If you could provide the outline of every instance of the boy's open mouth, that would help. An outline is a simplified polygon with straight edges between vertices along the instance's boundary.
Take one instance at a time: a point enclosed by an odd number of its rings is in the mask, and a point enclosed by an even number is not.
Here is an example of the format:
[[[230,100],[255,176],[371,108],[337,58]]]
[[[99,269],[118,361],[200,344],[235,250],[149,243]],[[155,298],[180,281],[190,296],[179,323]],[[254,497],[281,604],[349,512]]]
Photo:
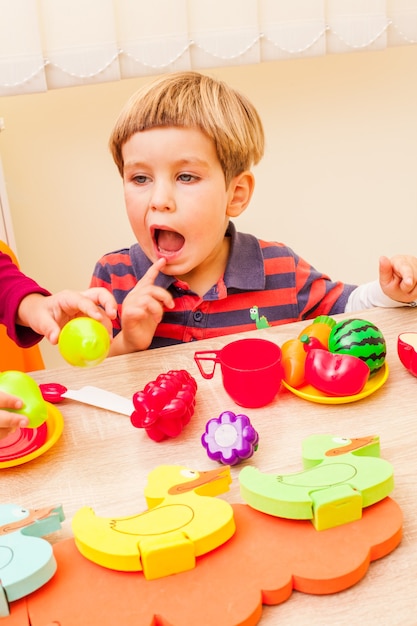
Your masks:
[[[160,253],[169,255],[178,252],[183,246],[185,241],[183,236],[177,232],[168,230],[159,229],[155,229],[154,233],[154,237],[157,248]]]

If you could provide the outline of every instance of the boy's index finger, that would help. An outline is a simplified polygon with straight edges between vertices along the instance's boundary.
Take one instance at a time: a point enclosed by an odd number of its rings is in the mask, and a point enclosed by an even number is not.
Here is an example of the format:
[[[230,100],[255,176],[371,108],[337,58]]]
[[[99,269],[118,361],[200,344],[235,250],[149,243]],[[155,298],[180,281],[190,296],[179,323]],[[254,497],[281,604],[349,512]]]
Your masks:
[[[153,263],[144,275],[142,281],[149,283],[154,283],[159,273],[162,268],[166,263],[166,258],[160,258],[154,263]]]
[[[160,258],[148,268],[147,272],[143,276],[138,283],[136,287],[155,286],[155,281],[161,269],[166,265],[166,258]],[[174,301],[170,293],[165,288],[156,286],[155,288],[157,292],[154,291],[153,295],[161,304],[169,309],[173,309],[175,306]]]

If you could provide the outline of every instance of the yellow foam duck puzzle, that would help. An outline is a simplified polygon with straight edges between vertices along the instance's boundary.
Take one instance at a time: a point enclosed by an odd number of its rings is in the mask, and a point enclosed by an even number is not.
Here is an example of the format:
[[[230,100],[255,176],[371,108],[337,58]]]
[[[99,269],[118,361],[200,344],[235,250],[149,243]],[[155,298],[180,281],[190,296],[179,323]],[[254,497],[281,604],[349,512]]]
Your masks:
[[[212,497],[227,492],[231,483],[230,466],[224,466],[213,470],[199,472],[183,466],[160,465],[148,475],[148,481],[144,494],[149,508],[143,512],[129,517],[111,518],[98,517],[90,507],[84,507],[77,511],[71,523],[77,548],[86,558],[104,567],[121,571],[143,571],[145,578],[150,580],[195,568],[196,557],[213,550],[231,538],[235,531],[233,508],[223,499]]]
[[[362,509],[378,502],[387,496],[394,489],[393,469],[391,464],[380,457],[380,441],[378,436],[371,436],[352,438],[336,437],[332,435],[312,435],[303,441],[302,447],[304,471],[281,475],[266,474],[251,466],[244,467],[239,475],[240,491],[243,498],[252,508],[274,516],[291,519],[310,519],[317,530],[323,530],[357,520],[362,518]]]

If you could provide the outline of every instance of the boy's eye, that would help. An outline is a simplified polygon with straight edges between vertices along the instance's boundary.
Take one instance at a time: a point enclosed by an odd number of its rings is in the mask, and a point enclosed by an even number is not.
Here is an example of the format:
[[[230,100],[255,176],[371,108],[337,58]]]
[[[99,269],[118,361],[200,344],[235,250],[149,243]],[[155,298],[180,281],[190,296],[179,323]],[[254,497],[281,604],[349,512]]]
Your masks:
[[[148,178],[147,176],[143,175],[137,175],[133,177],[134,182],[138,183],[139,184],[143,184],[147,182]]]
[[[180,174],[178,178],[183,182],[191,182],[196,179],[196,177],[192,175],[187,173],[182,173],[184,174]]]

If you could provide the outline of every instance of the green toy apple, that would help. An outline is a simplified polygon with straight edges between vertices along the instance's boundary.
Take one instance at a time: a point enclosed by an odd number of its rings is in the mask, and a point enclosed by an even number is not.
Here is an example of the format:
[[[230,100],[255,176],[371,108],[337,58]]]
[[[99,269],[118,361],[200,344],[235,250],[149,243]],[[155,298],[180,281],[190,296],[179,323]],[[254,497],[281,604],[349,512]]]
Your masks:
[[[63,358],[71,365],[81,367],[89,367],[97,365],[105,359],[108,354],[110,343],[110,338],[107,330],[103,324],[98,321],[88,317],[80,317],[70,320],[62,329],[58,341],[58,347]]]
[[[25,373],[20,371],[9,370],[0,373],[0,390],[4,392],[20,398],[24,403],[22,409],[5,409],[15,413],[26,415],[29,419],[28,428],[36,428],[45,422],[48,416],[48,409],[39,387],[35,380]]]

